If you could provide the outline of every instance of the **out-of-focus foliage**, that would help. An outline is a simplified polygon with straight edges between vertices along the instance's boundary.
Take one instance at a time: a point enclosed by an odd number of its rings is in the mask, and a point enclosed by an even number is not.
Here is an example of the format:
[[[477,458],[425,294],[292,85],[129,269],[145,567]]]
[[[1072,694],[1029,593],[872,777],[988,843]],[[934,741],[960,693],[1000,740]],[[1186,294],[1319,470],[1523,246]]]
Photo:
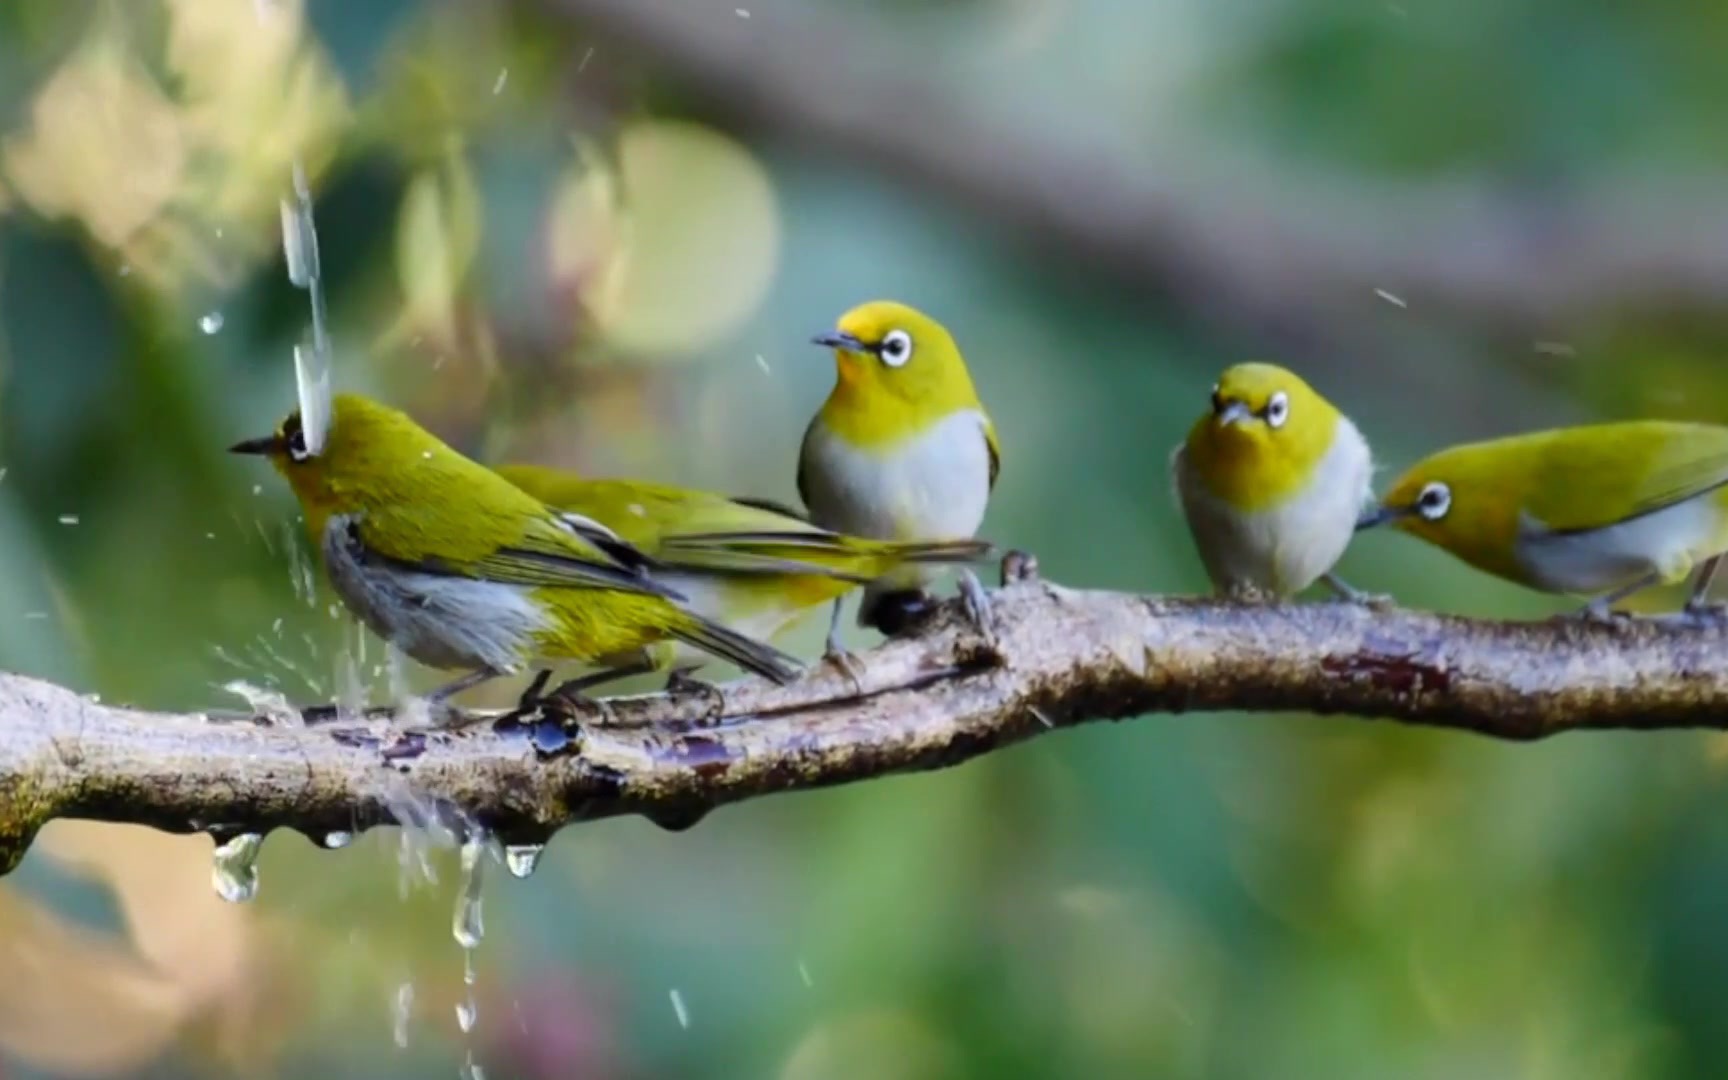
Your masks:
[[[298,159],[315,192],[340,385],[400,402],[463,450],[789,498],[797,439],[833,375],[809,337],[857,300],[892,295],[931,310],[955,330],[1002,433],[1006,466],[986,532],[1072,584],[1177,592],[1203,583],[1169,496],[1163,464],[1225,362],[1266,355],[1297,366],[1354,416],[1392,468],[1442,442],[1592,415],[1728,416],[1721,310],[1612,310],[1532,334],[1433,316],[1411,295],[1321,337],[1208,322],[1055,250],[1032,250],[905,177],[820,153],[771,125],[727,131],[707,103],[533,5],[205,0],[13,0],[0,6],[0,665],[160,709],[233,703],[231,681],[305,698],[391,687],[396,666],[305,583],[308,551],[277,478],[220,452],[292,407],[291,349],[307,328],[306,297],[284,280],[278,208]],[[1704,734],[1575,737],[1531,748],[1331,719],[1157,718],[1052,737],[959,769],[731,808],[676,836],[630,820],[567,830],[528,881],[491,870],[472,992],[451,934],[457,860],[378,831],[334,852],[284,834],[266,844],[259,899],[228,907],[210,891],[210,839],[57,823],[0,892],[0,1069],[6,1076],[450,1076],[471,1052],[493,1077],[1454,1077],[1614,1080],[1719,1076],[1728,1045],[1718,1000],[1728,957],[1728,819],[1719,812],[1728,741]],[[1085,130],[1167,162],[1210,159],[1323,182],[1338,207],[1389,184],[1442,198],[1459,183],[1545,196],[1716,173],[1723,165],[1728,7],[1567,2],[1126,4],[1113,0],[982,0],[945,4],[688,3],[715,20],[844,15],[882,34],[882,54],[821,59],[919,73],[1038,148],[1042,131]],[[1557,609],[1397,537],[1368,536],[1344,562],[1350,580],[1421,606],[1525,617]],[[814,652],[820,618],[788,644]],[[1394,245],[1400,222],[1368,223]]]

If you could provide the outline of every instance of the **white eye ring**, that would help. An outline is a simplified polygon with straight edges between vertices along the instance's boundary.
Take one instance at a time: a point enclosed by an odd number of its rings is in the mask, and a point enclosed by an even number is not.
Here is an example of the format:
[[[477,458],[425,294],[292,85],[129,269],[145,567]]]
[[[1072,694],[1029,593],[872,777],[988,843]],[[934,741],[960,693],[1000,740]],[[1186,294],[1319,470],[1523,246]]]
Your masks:
[[[889,332],[882,339],[877,349],[877,354],[886,365],[893,367],[901,367],[909,361],[913,352],[913,342],[911,336],[904,330],[897,329]]]
[[[1446,516],[1451,506],[1452,497],[1449,487],[1444,483],[1436,481],[1424,486],[1418,496],[1416,503],[1417,512],[1424,519],[1430,521],[1438,521]]]
[[[1272,428],[1281,428],[1289,417],[1289,403],[1287,395],[1282,391],[1277,391],[1271,395],[1265,408],[1265,421]]]
[[[288,435],[286,442],[289,456],[295,463],[302,463],[308,460],[313,456],[306,446],[304,435],[301,429],[297,428]]]

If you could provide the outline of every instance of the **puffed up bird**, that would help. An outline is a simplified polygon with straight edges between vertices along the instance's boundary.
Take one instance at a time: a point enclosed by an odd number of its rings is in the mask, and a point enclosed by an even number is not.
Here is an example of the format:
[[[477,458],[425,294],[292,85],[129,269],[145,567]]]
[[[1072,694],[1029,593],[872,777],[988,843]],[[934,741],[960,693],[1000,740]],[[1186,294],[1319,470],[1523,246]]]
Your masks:
[[[760,640],[772,639],[815,606],[834,600],[855,588],[909,567],[969,564],[990,555],[990,544],[980,540],[888,541],[852,537],[816,526],[790,509],[770,502],[634,480],[586,478],[565,470],[525,464],[499,466],[496,472],[542,502],[605,526],[656,561],[656,579],[686,596],[692,609]],[[685,650],[673,674],[689,671],[707,658]]]
[[[834,350],[837,382],[804,435],[797,474],[798,489],[814,523],[842,533],[883,540],[914,541],[972,538],[982,521],[999,472],[1000,454],[994,427],[979,398],[955,340],[937,320],[902,303],[875,300],[842,314],[834,330],[814,337],[814,343]],[[866,587],[857,623],[892,632],[899,614],[920,603],[934,573],[928,565],[911,564]],[[959,580],[970,618],[988,633],[988,602],[974,574],[962,569]],[[828,643],[830,656],[844,656],[839,641],[840,600],[836,602]]]
[[[1609,615],[1614,604],[1648,587],[1682,581],[1696,568],[1700,575],[1685,608],[1691,617],[1705,614],[1708,588],[1728,543],[1728,427],[1667,421],[1629,421],[1549,430],[1449,447],[1417,462],[1392,484],[1364,527],[1387,524],[1442,548],[1477,569],[1540,591],[1594,597],[1580,614],[1599,618]]]
[[[1212,390],[1210,405],[1172,455],[1171,468],[1176,491],[1202,562],[1215,588],[1224,595],[1291,596],[1322,578],[1343,599],[1366,599],[1332,573],[1371,497],[1372,460],[1368,444],[1352,422],[1296,374],[1267,363],[1243,363],[1225,370]]]
[[[334,397],[328,436],[316,454],[308,450],[297,411],[271,435],[236,444],[232,452],[264,455],[288,481],[303,510],[305,523],[339,598],[373,631],[424,665],[469,672],[431,695],[434,701],[537,662],[574,661],[609,668],[641,666],[643,654],[678,641],[778,682],[790,682],[801,670],[793,658],[690,610],[678,592],[654,577],[652,560],[605,527],[571,514],[558,512],[446,445],[401,412],[354,394]]]

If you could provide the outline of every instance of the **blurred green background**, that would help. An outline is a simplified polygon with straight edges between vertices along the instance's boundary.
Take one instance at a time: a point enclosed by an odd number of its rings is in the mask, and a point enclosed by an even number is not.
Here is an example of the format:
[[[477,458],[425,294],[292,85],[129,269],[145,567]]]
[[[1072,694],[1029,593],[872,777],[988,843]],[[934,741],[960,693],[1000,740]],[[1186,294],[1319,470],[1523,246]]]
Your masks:
[[[634,0],[454,4],[397,0],[10,0],[0,7],[0,666],[157,709],[234,706],[233,680],[309,700],[359,675],[381,696],[391,677],[381,649],[294,586],[306,547],[277,478],[222,448],[268,429],[294,404],[290,352],[309,324],[306,297],[285,280],[277,210],[296,156],[312,179],[341,385],[397,402],[464,451],[790,498],[796,441],[833,377],[830,357],[806,342],[856,301],[891,296],[930,310],[956,333],[1004,441],[1004,472],[985,532],[1069,585],[1194,592],[1205,584],[1168,491],[1164,464],[1226,362],[1264,356],[1294,365],[1351,414],[1394,469],[1441,443],[1585,417],[1728,415],[1728,234],[1723,228],[1728,6],[1672,3],[1106,0]],[[0,890],[0,1076],[454,1076],[470,1057],[492,1078],[829,1077],[1718,1078],[1728,1057],[1728,816],[1721,813],[1728,740],[1707,734],[1587,735],[1522,746],[1338,718],[1157,717],[1050,736],[957,769],[732,807],[679,835],[631,819],[566,829],[529,880],[489,874],[471,1032],[459,1029],[463,956],[451,937],[456,854],[434,849],[430,882],[391,828],[325,853],[293,833],[269,838],[255,902],[225,905],[210,890],[210,840],[59,821]],[[1523,617],[1558,609],[1397,536],[1370,536],[1344,560],[1345,577],[1413,605]],[[1170,242],[1103,244],[1114,219]],[[1028,189],[1060,212],[1017,221]],[[788,645],[815,652],[821,617]]]

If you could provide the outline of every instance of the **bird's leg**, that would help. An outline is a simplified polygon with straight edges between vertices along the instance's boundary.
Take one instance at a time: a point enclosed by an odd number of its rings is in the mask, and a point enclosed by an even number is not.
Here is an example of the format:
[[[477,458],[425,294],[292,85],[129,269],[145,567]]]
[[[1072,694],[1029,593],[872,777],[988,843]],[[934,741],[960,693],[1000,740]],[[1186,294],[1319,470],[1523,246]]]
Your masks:
[[[1345,603],[1356,604],[1373,608],[1382,608],[1392,606],[1395,600],[1389,595],[1369,593],[1357,589],[1350,585],[1334,572],[1328,572],[1322,575],[1321,580],[1333,593],[1338,600]]]
[[[529,685],[519,697],[517,711],[522,714],[526,714],[534,710],[542,699],[542,693],[552,674],[552,670],[548,668],[539,671]]]
[[[1608,622],[1613,620],[1616,613],[1612,610],[1617,603],[1643,590],[1661,583],[1661,575],[1655,572],[1651,572],[1619,588],[1592,600],[1576,613],[1578,617],[1588,621]]]
[[[437,705],[442,704],[455,695],[496,678],[500,677],[502,673],[489,668],[481,668],[460,677],[426,694],[424,700],[429,704]]]
[[[1683,615],[1689,620],[1697,622],[1718,621],[1728,614],[1728,608],[1721,604],[1714,604],[1709,601],[1709,593],[1715,577],[1725,556],[1720,554],[1707,558],[1699,570],[1697,579],[1683,609]]]
[[[844,597],[834,600],[823,659],[832,665],[853,684],[855,692],[861,692],[861,666],[855,654],[845,648],[841,640],[841,626],[844,607]]]
[[[464,691],[499,677],[504,673],[488,668],[482,668],[467,674],[433,690],[424,697],[425,702],[437,715],[426,727],[431,730],[460,730],[478,722],[478,718],[448,705],[450,698]]]
[[[558,698],[572,705],[580,705],[593,709],[601,718],[595,722],[599,727],[612,724],[612,713],[609,705],[603,700],[590,696],[588,690],[627,678],[652,673],[657,667],[652,657],[644,654],[635,659],[566,681],[544,696],[546,700]]]
[[[991,620],[991,605],[985,589],[971,569],[962,567],[958,572],[959,590],[967,618],[985,640],[994,645],[995,635]]]

